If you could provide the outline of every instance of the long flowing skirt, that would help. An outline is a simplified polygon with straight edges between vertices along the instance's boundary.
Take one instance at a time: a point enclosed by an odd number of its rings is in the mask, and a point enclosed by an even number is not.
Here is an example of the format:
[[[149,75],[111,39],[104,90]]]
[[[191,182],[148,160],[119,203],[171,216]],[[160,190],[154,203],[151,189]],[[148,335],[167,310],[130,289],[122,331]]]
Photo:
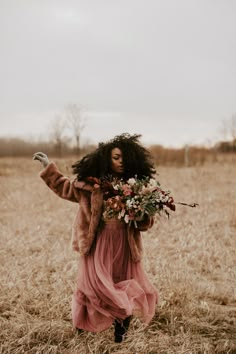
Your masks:
[[[154,315],[157,301],[157,292],[148,279],[141,262],[133,262],[131,258],[130,248],[128,243],[127,234],[127,226],[123,223],[116,220],[112,220],[106,224],[98,236],[95,245],[89,255],[80,258],[79,263],[77,286],[72,298],[72,318],[74,327],[93,332],[100,332],[110,327],[115,319],[123,319],[131,315],[137,316],[146,323],[150,321]]]

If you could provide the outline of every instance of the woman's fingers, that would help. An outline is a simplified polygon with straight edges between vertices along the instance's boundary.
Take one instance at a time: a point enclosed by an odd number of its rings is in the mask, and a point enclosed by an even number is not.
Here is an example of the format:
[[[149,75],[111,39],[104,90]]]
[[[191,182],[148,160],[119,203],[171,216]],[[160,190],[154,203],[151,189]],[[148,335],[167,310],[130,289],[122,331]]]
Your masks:
[[[46,154],[45,154],[41,152],[38,152],[33,155],[33,160],[39,160],[45,168],[49,163],[49,160]]]
[[[43,159],[47,158],[47,155],[41,152],[36,152],[38,153],[34,153],[33,158],[33,160],[37,160],[41,161]]]
[[[34,156],[36,156],[44,158],[47,156],[45,153],[40,152],[36,152],[35,154],[34,152]]]

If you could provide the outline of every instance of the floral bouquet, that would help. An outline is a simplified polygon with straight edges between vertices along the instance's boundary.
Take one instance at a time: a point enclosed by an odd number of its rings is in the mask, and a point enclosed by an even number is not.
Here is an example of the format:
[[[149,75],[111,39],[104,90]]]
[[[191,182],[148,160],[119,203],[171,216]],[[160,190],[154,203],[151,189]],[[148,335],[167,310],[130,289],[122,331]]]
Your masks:
[[[169,210],[175,211],[175,206],[173,197],[170,195],[170,191],[164,191],[162,190],[158,181],[152,178],[146,177],[142,179],[135,178],[131,178],[126,181],[113,178],[112,180],[106,179],[103,180],[93,179],[96,185],[97,183],[103,189],[104,195],[104,208],[103,217],[104,219],[117,218],[129,224],[134,223],[135,227],[137,227],[137,222],[143,220],[146,215],[153,216],[157,213],[160,214],[163,212],[169,217]]]

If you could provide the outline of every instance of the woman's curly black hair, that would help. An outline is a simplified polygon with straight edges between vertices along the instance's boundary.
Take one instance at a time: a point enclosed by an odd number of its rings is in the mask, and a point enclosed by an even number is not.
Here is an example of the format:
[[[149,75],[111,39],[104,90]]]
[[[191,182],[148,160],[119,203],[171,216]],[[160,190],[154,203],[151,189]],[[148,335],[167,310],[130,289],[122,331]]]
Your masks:
[[[123,133],[123,134],[116,136],[111,140],[105,143],[99,143],[98,148],[93,152],[85,156],[74,164],[72,165],[73,173],[77,175],[77,180],[84,180],[88,177],[94,177],[101,178],[112,175],[111,164],[111,152],[113,148],[118,148],[122,151],[123,159],[124,172],[122,176],[125,180],[132,177],[136,176],[140,178],[147,176],[152,178],[156,171],[149,151],[142,146],[139,141],[141,135],[137,134],[131,135],[127,133]]]

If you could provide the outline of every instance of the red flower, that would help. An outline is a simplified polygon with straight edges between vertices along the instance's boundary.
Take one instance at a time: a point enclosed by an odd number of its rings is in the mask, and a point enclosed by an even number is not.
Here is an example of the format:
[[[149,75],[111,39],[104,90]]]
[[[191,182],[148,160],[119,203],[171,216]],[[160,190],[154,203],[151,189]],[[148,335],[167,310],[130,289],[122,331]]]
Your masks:
[[[112,209],[116,211],[116,212],[121,211],[124,207],[124,202],[123,204],[122,200],[120,196],[117,196],[107,199],[107,204],[111,210]]]

